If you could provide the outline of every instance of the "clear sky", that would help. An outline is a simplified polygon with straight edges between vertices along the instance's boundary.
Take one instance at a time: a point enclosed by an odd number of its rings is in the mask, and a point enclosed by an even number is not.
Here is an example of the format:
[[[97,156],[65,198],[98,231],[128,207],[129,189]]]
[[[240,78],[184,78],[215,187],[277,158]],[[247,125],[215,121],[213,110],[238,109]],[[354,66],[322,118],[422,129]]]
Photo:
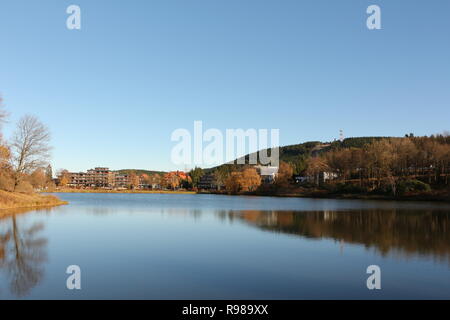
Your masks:
[[[421,135],[441,132],[450,128],[450,1],[446,0],[388,0],[153,0],[111,1],[99,0],[42,0],[38,1],[2,0],[0,6],[0,93],[11,116],[10,122],[4,129],[7,138],[17,119],[27,113],[35,114],[50,127],[54,147],[52,163],[55,169],[84,170],[96,166],[108,166],[113,169],[136,168],[167,170],[177,168],[170,162],[170,152],[175,143],[170,141],[171,132],[178,128],[193,129],[193,120],[202,120],[205,128],[279,128],[281,146],[312,140],[329,141],[339,137],[339,129],[344,129],[346,136],[403,135],[410,132]],[[366,9],[373,3],[382,8],[382,30],[369,31],[366,26]],[[81,30],[67,30],[66,25],[66,8],[72,4],[81,6]]]

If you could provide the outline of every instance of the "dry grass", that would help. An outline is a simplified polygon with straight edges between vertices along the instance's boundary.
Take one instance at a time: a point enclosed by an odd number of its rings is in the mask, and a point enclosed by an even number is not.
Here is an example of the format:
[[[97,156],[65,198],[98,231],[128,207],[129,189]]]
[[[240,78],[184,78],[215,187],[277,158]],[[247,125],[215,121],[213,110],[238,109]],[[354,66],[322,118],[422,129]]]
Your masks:
[[[67,204],[67,202],[63,201],[52,195],[27,194],[21,193],[16,193],[4,191],[0,190],[0,217],[2,214],[1,210],[7,209],[26,208],[46,207]]]

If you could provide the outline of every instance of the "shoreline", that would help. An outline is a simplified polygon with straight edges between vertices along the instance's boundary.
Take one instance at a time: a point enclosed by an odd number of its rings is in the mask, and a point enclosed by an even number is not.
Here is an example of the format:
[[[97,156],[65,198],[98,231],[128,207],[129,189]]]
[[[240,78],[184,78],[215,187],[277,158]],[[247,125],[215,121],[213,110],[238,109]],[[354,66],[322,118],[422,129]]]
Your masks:
[[[323,199],[358,200],[369,200],[392,201],[403,201],[426,202],[437,202],[450,203],[450,197],[442,195],[434,195],[420,194],[405,196],[373,195],[369,194],[338,194],[314,192],[308,193],[288,193],[290,192],[276,194],[262,193],[251,193],[229,194],[225,192],[195,191],[187,191],[185,190],[181,191],[159,190],[105,190],[97,189],[99,190],[83,189],[64,189],[62,190],[56,190],[50,193],[101,193],[108,194],[106,193],[119,194],[209,194],[220,195],[243,196],[281,197],[282,198],[302,198]]]
[[[193,191],[181,191],[159,190],[113,190],[93,189],[63,189],[59,190],[55,190],[51,192],[42,192],[45,193],[102,193],[129,194],[197,194],[197,192]]]
[[[358,194],[315,194],[311,193],[299,194],[294,193],[276,194],[248,193],[234,194],[230,194],[219,192],[198,192],[198,194],[213,194],[220,195],[243,196],[255,196],[268,197],[291,198],[307,198],[314,199],[347,200],[358,200],[381,201],[397,201],[428,202],[435,202],[450,203],[450,198],[446,197],[427,195],[405,196],[394,196],[380,195]]]
[[[15,210],[28,210],[43,208],[47,208],[59,206],[68,204],[68,202],[60,199],[53,195],[43,195],[35,193],[31,194],[16,193],[14,192],[0,191],[0,217],[4,216],[8,211]]]

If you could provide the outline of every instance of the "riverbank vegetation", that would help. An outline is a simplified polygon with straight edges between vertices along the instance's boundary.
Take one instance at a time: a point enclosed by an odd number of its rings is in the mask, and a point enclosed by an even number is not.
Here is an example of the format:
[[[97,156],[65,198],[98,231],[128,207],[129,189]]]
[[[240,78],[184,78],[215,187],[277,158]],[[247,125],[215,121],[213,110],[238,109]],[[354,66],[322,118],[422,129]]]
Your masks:
[[[52,195],[42,195],[35,193],[28,194],[24,193],[16,192],[9,192],[0,190],[0,210],[8,209],[25,208],[29,208],[46,207],[67,204],[67,202],[62,201],[56,197]],[[2,211],[0,211],[0,216],[2,215]]]
[[[4,140],[0,130],[0,209],[47,206],[63,204],[63,202],[53,196],[43,196],[35,192],[44,190],[51,191],[55,188],[52,178],[52,170],[48,163],[51,148],[49,144],[50,140],[50,135],[47,127],[38,120],[35,116],[25,115],[20,119],[12,136],[8,141]],[[0,100],[0,128],[5,121],[8,115],[2,105]]]
[[[249,165],[224,165],[211,170],[218,180],[223,181],[222,185],[218,184],[218,193],[287,196],[329,197],[426,200],[443,200],[450,201],[450,135],[446,133],[427,137],[415,137],[411,134],[401,138],[353,138],[327,143],[312,142],[295,146],[280,148],[280,164],[278,174],[272,183],[264,183],[257,173],[255,168]]]

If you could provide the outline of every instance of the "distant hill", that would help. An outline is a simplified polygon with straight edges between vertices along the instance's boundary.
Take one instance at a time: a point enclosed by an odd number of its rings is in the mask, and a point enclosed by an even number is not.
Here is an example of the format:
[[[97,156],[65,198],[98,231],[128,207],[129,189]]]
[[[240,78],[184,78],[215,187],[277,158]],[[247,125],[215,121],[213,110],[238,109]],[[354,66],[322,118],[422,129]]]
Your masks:
[[[342,141],[335,141],[331,144],[331,148],[361,148],[376,141],[383,140],[381,139],[393,138],[391,137],[352,137],[354,138],[349,138],[345,139],[341,142]]]
[[[126,174],[131,172],[135,172],[138,175],[146,174],[149,175],[157,174],[161,175],[167,173],[163,171],[155,171],[140,169],[122,169],[117,171],[122,174]]]
[[[389,137],[354,137],[352,138],[348,138],[342,141],[325,142],[313,141],[292,145],[285,146],[279,148],[279,153],[280,161],[289,162],[294,166],[294,171],[297,175],[306,169],[306,159],[312,155],[317,155],[338,148],[361,148],[378,140],[380,140]],[[237,169],[243,165],[230,164],[224,164],[213,168],[205,169],[206,172],[211,172],[218,170],[232,171]],[[249,155],[244,156],[248,164]]]

